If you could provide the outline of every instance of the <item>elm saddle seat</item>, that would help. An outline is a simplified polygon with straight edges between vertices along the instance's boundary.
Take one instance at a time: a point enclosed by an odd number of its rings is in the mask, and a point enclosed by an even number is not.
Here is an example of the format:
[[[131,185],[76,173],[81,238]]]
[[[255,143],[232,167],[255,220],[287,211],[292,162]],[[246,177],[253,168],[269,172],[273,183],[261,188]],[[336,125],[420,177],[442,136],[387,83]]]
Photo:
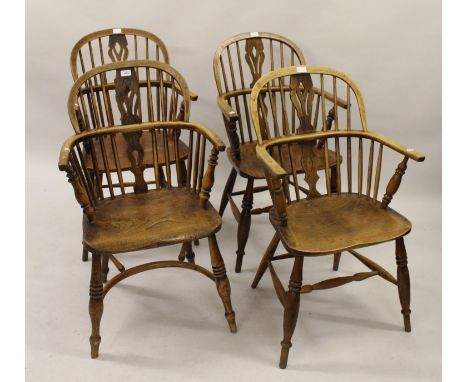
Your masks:
[[[286,209],[288,218],[286,226],[281,225],[275,214],[274,209],[270,209],[270,220],[280,237],[283,244],[289,252],[307,255],[329,254],[394,240],[409,233],[411,229],[411,222],[389,207],[385,209],[380,208],[380,203],[373,204],[365,195],[361,196],[354,193],[341,193],[341,195],[322,196],[311,199],[305,199],[289,204]],[[360,217],[358,222],[356,218],[357,213]],[[330,240],[331,236],[335,240]]]
[[[178,189],[173,187],[153,190],[143,193],[137,193],[104,201],[96,208],[94,221],[91,225],[87,217],[83,218],[83,244],[89,251],[104,254],[111,254],[128,252],[186,242],[204,238],[214,234],[221,228],[222,219],[212,205],[208,202],[206,208],[201,207],[199,199],[194,193],[185,189]]]
[[[258,179],[265,179],[264,167],[261,161],[257,156],[256,151],[257,141],[253,141],[251,142],[240,145],[240,155],[241,159],[237,160],[231,147],[227,147],[227,154],[229,159],[232,164],[242,175]],[[282,164],[286,172],[292,173],[290,156],[286,146],[281,146],[281,153],[282,163],[280,160],[280,156],[276,150],[272,155],[275,160]],[[291,144],[291,150],[294,166],[297,172],[303,172],[301,147],[297,144]],[[313,156],[319,170],[325,170],[325,157],[322,152],[323,148],[316,145],[313,150]],[[328,149],[328,154],[330,166],[333,167],[336,165],[336,155],[334,151]],[[340,163],[342,159],[340,155]]]
[[[143,131],[139,141],[144,152],[143,165],[145,168],[153,166],[153,151],[152,133],[148,131]],[[110,137],[107,136],[102,138],[103,143],[110,171],[113,172],[117,170],[117,168],[114,157],[114,153]],[[160,132],[155,132],[158,161],[159,165],[165,165],[165,160],[163,134]],[[100,144],[97,142],[94,143],[95,154],[99,171],[105,172],[106,170]],[[117,147],[117,152],[122,153],[126,153],[128,145],[123,134],[120,133],[115,135],[115,143]],[[178,151],[179,161],[184,161],[188,155],[188,146],[181,140],[179,140]],[[175,157],[174,138],[168,135],[168,139],[169,164],[175,163]],[[123,170],[128,170],[133,167],[127,155],[119,155],[120,167]],[[93,171],[92,155],[89,149],[85,155],[86,167]]]

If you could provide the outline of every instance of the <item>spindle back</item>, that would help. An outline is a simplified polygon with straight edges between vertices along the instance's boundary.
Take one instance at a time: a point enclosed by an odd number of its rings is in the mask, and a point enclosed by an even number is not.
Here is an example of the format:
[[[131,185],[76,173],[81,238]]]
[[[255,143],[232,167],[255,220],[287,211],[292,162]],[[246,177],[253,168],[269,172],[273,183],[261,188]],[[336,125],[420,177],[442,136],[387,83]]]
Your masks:
[[[68,110],[75,133],[96,129],[115,126],[157,121],[172,121],[177,120],[188,121],[190,109],[190,97],[188,87],[183,77],[174,69],[166,64],[154,61],[126,61],[104,65],[88,71],[77,80],[71,89],[68,101]]]
[[[305,64],[304,56],[298,46],[287,38],[276,34],[263,32],[251,32],[237,35],[223,42],[217,49],[214,56],[213,67],[218,93],[233,109],[233,113],[235,113],[239,128],[238,132],[241,144],[255,140],[251,121],[249,100],[251,91],[255,83],[265,72],[291,65]]]
[[[266,74],[258,80],[252,90],[251,101],[251,111],[257,137],[259,143],[273,138],[316,131],[325,131],[330,129],[339,130],[367,130],[366,116],[364,102],[360,91],[356,84],[346,74],[331,68],[311,66],[292,66],[287,68],[279,69]],[[356,104],[358,108],[356,116],[351,113],[351,104]]]
[[[117,29],[107,29],[94,32],[87,35],[80,39],[73,47],[70,57],[70,64],[73,80],[76,81],[79,76],[98,66],[114,62],[130,60],[152,60],[159,61],[169,64],[169,56],[167,48],[161,39],[152,33],[142,30],[130,28],[119,28]]]

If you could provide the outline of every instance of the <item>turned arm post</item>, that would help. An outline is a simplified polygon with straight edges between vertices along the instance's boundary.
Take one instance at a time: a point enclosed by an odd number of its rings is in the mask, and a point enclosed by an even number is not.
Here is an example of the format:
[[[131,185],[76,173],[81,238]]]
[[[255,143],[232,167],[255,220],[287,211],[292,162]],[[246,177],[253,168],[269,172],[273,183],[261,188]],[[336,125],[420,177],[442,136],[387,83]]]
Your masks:
[[[399,164],[396,169],[394,174],[391,178],[387,185],[385,194],[383,198],[380,207],[385,210],[390,203],[394,195],[398,190],[402,180],[403,175],[404,175],[406,170],[409,157],[405,156],[403,160]]]
[[[210,156],[208,160],[208,167],[203,177],[202,182],[202,186],[200,194],[200,206],[205,209],[210,196],[210,192],[214,183],[214,178],[215,168],[217,164],[219,151],[215,148],[212,148]]]
[[[91,205],[90,200],[78,175],[71,165],[65,169],[67,177],[69,182],[73,187],[76,199],[82,208],[91,223],[93,223],[95,215],[93,206]]]
[[[283,183],[280,178],[271,176],[267,176],[267,181],[269,184],[270,193],[272,198],[274,207],[277,217],[282,225],[285,226],[287,225],[287,217],[286,208],[287,204],[286,199],[284,193],[284,188]]]
[[[237,120],[233,118],[227,118],[223,116],[229,141],[231,148],[232,151],[236,160],[240,160],[240,144],[239,137],[237,131]]]

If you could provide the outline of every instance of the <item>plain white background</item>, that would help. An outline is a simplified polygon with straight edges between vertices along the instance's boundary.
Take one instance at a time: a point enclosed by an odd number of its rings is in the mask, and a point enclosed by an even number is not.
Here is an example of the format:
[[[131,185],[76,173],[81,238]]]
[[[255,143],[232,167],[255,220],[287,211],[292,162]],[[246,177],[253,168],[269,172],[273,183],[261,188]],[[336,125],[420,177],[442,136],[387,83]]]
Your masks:
[[[253,375],[259,380],[318,378],[332,381],[344,378],[366,380],[440,380],[441,348],[441,220],[441,13],[439,1],[396,1],[389,3],[370,1],[296,1],[293,5],[277,1],[200,1],[140,1],[136,4],[121,1],[83,2],[36,1],[28,3],[26,41],[26,133],[27,197],[26,372],[30,380],[102,380],[129,377],[133,380],[164,379],[210,379],[241,380]],[[302,48],[308,63],[335,67],[349,74],[359,84],[366,101],[369,127],[426,153],[428,159],[422,164],[411,163],[393,206],[413,221],[414,227],[407,240],[412,282],[413,331],[409,336],[403,332],[396,289],[378,279],[304,297],[287,371],[277,370],[282,313],[268,276],[255,291],[249,288],[256,266],[272,232],[266,217],[254,218],[242,275],[234,274],[235,228],[233,216],[227,211],[219,238],[233,288],[233,302],[238,318],[239,331],[235,336],[228,333],[214,287],[196,275],[176,271],[158,271],[140,275],[116,288],[107,298],[102,325],[102,340],[100,360],[90,360],[88,350],[89,322],[87,314],[87,288],[90,264],[80,263],[80,209],[63,174],[59,173],[56,166],[60,144],[72,131],[66,113],[66,100],[71,81],[67,59],[72,46],[81,36],[97,29],[127,26],[146,29],[160,36],[169,48],[172,63],[201,98],[192,107],[191,120],[205,124],[226,140],[220,114],[216,108],[212,63],[215,46],[232,35],[247,31],[270,31],[288,36]],[[331,276],[331,258],[309,260],[306,273],[311,281]],[[230,167],[225,157],[221,159],[212,200],[216,206]],[[176,248],[128,255],[128,265],[154,258],[154,254],[175,254]],[[393,247],[386,245],[377,250],[376,259],[391,270],[394,265]],[[339,275],[356,272],[363,268],[344,257]],[[198,262],[207,265],[207,246],[205,242],[196,250]],[[280,266],[280,276],[286,281],[290,264]],[[255,200],[268,203],[268,195]]]

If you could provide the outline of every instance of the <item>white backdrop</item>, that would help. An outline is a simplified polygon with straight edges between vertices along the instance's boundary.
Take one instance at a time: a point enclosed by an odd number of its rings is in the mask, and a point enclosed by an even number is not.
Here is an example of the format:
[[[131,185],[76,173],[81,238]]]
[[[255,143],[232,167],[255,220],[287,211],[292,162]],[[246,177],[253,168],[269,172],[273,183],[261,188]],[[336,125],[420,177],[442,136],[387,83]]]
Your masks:
[[[224,0],[186,1],[177,0],[101,1],[30,0],[27,5],[26,63],[27,267],[27,372],[32,380],[58,380],[68,374],[67,380],[93,380],[92,375],[140,375],[143,380],[162,371],[168,379],[183,379],[185,361],[197,372],[188,375],[193,379],[243,377],[258,371],[258,380],[285,376],[302,379],[305,371],[322,373],[319,380],[339,380],[345,373],[351,377],[378,380],[396,380],[393,373],[399,373],[397,380],[438,380],[440,376],[441,122],[441,5],[439,0],[386,1],[364,0],[228,1]],[[309,64],[334,67],[348,74],[360,87],[366,102],[369,129],[386,135],[425,153],[427,158],[423,164],[410,163],[401,188],[394,201],[394,207],[414,222],[414,228],[407,243],[412,274],[414,332],[408,338],[395,329],[387,330],[384,309],[392,312],[391,324],[401,325],[396,290],[380,283],[348,287],[320,295],[321,306],[334,312],[328,316],[317,316],[317,301],[306,302],[314,321],[297,328],[293,342],[304,341],[292,349],[287,374],[278,373],[276,366],[281,336],[281,310],[267,277],[262,292],[250,290],[249,285],[259,258],[268,240],[270,228],[266,218],[255,218],[246,252],[244,272],[240,275],[230,272],[234,301],[240,324],[235,340],[224,333],[223,323],[209,316],[218,326],[213,335],[209,325],[202,325],[190,298],[199,298],[203,302],[212,297],[210,286],[204,287],[191,297],[165,292],[166,303],[180,304],[186,321],[162,330],[150,347],[144,334],[135,332],[128,316],[138,321],[131,304],[149,287],[149,294],[158,293],[157,285],[165,285],[163,273],[146,275],[134,284],[138,290],[110,298],[118,307],[104,308],[102,357],[113,362],[88,361],[86,297],[89,267],[80,263],[80,209],[65,178],[57,169],[59,149],[64,139],[73,132],[65,109],[71,82],[69,54],[74,43],[85,34],[99,29],[132,27],[151,31],[160,37],[168,47],[172,64],[186,79],[191,89],[200,95],[192,105],[191,120],[206,125],[227,141],[221,116],[216,106],[216,90],[212,70],[213,54],[218,44],[238,32],[269,31],[288,37],[300,46]],[[234,267],[235,227],[232,215],[226,212],[220,240],[228,271]],[[212,204],[217,205],[230,165],[225,156],[221,156]],[[145,305],[141,312],[151,324],[144,330],[161,331],[161,320],[170,322],[171,314],[150,318],[157,308],[145,313]],[[262,331],[261,321],[270,316],[275,318],[274,326]],[[314,269],[330,276],[327,260]],[[389,267],[394,264],[390,246],[386,257]],[[212,340],[198,344],[200,332]],[[116,317],[106,319],[109,309],[116,309]],[[199,331],[183,332],[192,323]],[[177,284],[196,282],[189,276]],[[349,310],[356,309],[354,318],[347,318]],[[362,360],[377,359],[371,367]],[[209,303],[205,308],[212,311],[218,305]],[[252,351],[244,356],[243,345]],[[231,347],[228,341],[242,341]],[[242,338],[255,341],[246,345]],[[207,248],[202,245],[197,251],[201,253]],[[383,303],[388,292],[389,304]],[[175,333],[182,331],[182,339]]]

